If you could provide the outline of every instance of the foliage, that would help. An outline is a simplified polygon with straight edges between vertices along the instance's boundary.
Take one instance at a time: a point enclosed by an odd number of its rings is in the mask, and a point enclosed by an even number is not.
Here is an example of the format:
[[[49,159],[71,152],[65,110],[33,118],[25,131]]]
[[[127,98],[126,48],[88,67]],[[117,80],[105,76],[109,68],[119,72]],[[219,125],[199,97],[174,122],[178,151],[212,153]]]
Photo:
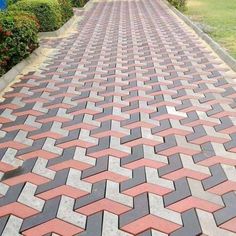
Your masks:
[[[9,5],[8,11],[4,12],[0,12],[0,77],[19,62],[30,54],[38,45],[38,30],[43,31],[52,31],[57,29],[62,26],[65,22],[69,20],[73,14],[73,9],[70,0],[7,0]]]
[[[0,76],[2,75],[19,62],[24,58],[28,56],[38,45],[38,36],[37,36],[39,25],[36,18],[31,14],[23,12],[8,11],[0,14]]]
[[[173,6],[180,10],[185,10],[186,6],[186,0],[168,0]]]
[[[16,3],[17,0],[7,0],[7,5],[9,6],[15,3]]]
[[[71,0],[58,0],[61,10],[62,18],[63,23],[64,23],[70,19],[73,15],[73,10],[72,5],[70,1]]]
[[[72,0],[72,5],[75,7],[83,7],[87,2],[87,0]]]
[[[33,13],[37,18],[40,24],[40,31],[52,31],[57,29],[64,23],[62,17],[61,11],[62,11],[59,4],[57,0],[21,0],[14,4],[9,7],[9,9],[16,10],[21,10]]]

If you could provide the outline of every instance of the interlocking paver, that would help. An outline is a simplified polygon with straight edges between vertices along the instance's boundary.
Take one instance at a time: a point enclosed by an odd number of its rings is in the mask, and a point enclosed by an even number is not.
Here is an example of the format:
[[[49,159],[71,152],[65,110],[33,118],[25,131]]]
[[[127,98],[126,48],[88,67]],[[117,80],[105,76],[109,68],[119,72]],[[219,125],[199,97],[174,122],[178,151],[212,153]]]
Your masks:
[[[202,235],[236,235],[235,193],[236,189],[236,162],[235,149],[236,116],[235,103],[236,75],[213,53],[209,47],[160,0],[92,0],[90,7],[76,13],[81,19],[65,37],[43,40],[41,45],[55,49],[53,53],[33,71],[23,76],[3,96],[4,100],[0,104],[0,234],[7,236],[23,235],[27,236],[46,235],[110,236],[117,235],[127,236],[134,235],[144,236],[167,235],[193,236]]]

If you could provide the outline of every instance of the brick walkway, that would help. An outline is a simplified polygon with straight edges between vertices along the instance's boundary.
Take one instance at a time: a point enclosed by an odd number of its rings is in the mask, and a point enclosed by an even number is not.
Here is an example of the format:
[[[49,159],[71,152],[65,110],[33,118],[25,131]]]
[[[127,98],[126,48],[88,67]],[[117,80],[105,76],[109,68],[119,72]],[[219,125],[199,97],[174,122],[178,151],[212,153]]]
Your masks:
[[[225,66],[196,35],[169,10],[157,0],[117,1],[95,1],[91,8],[86,10],[76,32],[65,38],[43,42],[56,49],[56,54],[35,71],[24,76],[21,81],[14,84],[11,91],[4,94],[5,99],[0,105],[0,172],[2,176],[0,188],[0,235],[9,236],[23,235],[28,236],[50,235],[111,236],[139,235],[144,236],[191,236],[200,235],[221,236],[236,235],[236,140],[236,75]]]

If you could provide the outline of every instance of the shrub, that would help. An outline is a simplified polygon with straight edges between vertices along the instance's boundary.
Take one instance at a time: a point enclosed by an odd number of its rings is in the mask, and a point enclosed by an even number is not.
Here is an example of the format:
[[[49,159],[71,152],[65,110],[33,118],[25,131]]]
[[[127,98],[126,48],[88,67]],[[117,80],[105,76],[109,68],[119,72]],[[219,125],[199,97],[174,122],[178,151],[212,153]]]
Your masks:
[[[23,12],[8,11],[0,14],[0,76],[2,75],[19,62],[24,58],[28,56],[38,45],[38,39],[37,32],[38,34],[39,25],[36,18],[31,14]]]
[[[72,5],[75,7],[82,7],[86,4],[87,0],[72,0]]]
[[[180,10],[185,10],[186,6],[186,0],[168,0],[173,6]]]
[[[70,1],[71,0],[58,0],[58,1],[60,5],[62,17],[63,24],[64,23],[70,19],[73,15],[73,10],[72,5]]]
[[[7,0],[7,4],[8,6],[13,4],[16,3],[17,0]]]
[[[9,7],[9,9],[16,10],[21,10],[33,13],[37,18],[40,24],[40,31],[52,31],[58,29],[63,23],[60,5],[59,4],[57,0],[21,0],[14,4]]]

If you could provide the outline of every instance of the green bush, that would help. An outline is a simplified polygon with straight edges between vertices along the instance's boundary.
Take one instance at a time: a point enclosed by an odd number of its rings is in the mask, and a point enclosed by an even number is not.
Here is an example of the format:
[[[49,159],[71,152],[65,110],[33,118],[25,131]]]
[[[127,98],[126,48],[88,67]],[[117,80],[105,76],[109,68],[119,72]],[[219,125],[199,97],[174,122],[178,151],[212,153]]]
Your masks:
[[[7,0],[7,5],[9,6],[15,3],[16,3],[17,0]]]
[[[180,10],[185,10],[186,8],[186,0],[168,0],[173,6]]]
[[[63,24],[64,23],[70,19],[73,15],[73,10],[72,5],[70,1],[71,0],[58,0],[58,1],[60,5],[62,17]]]
[[[40,31],[52,31],[57,29],[64,23],[62,18],[61,9],[59,4],[57,0],[21,0],[16,3],[10,6],[9,9],[16,10],[21,10],[33,13],[37,18],[40,24]]]
[[[89,1],[87,0],[72,0],[72,5],[75,7],[82,7]]]
[[[25,12],[13,11],[8,11],[0,14],[0,77],[24,58],[28,56],[34,49],[38,47],[38,34],[39,25],[35,16],[32,15]]]

